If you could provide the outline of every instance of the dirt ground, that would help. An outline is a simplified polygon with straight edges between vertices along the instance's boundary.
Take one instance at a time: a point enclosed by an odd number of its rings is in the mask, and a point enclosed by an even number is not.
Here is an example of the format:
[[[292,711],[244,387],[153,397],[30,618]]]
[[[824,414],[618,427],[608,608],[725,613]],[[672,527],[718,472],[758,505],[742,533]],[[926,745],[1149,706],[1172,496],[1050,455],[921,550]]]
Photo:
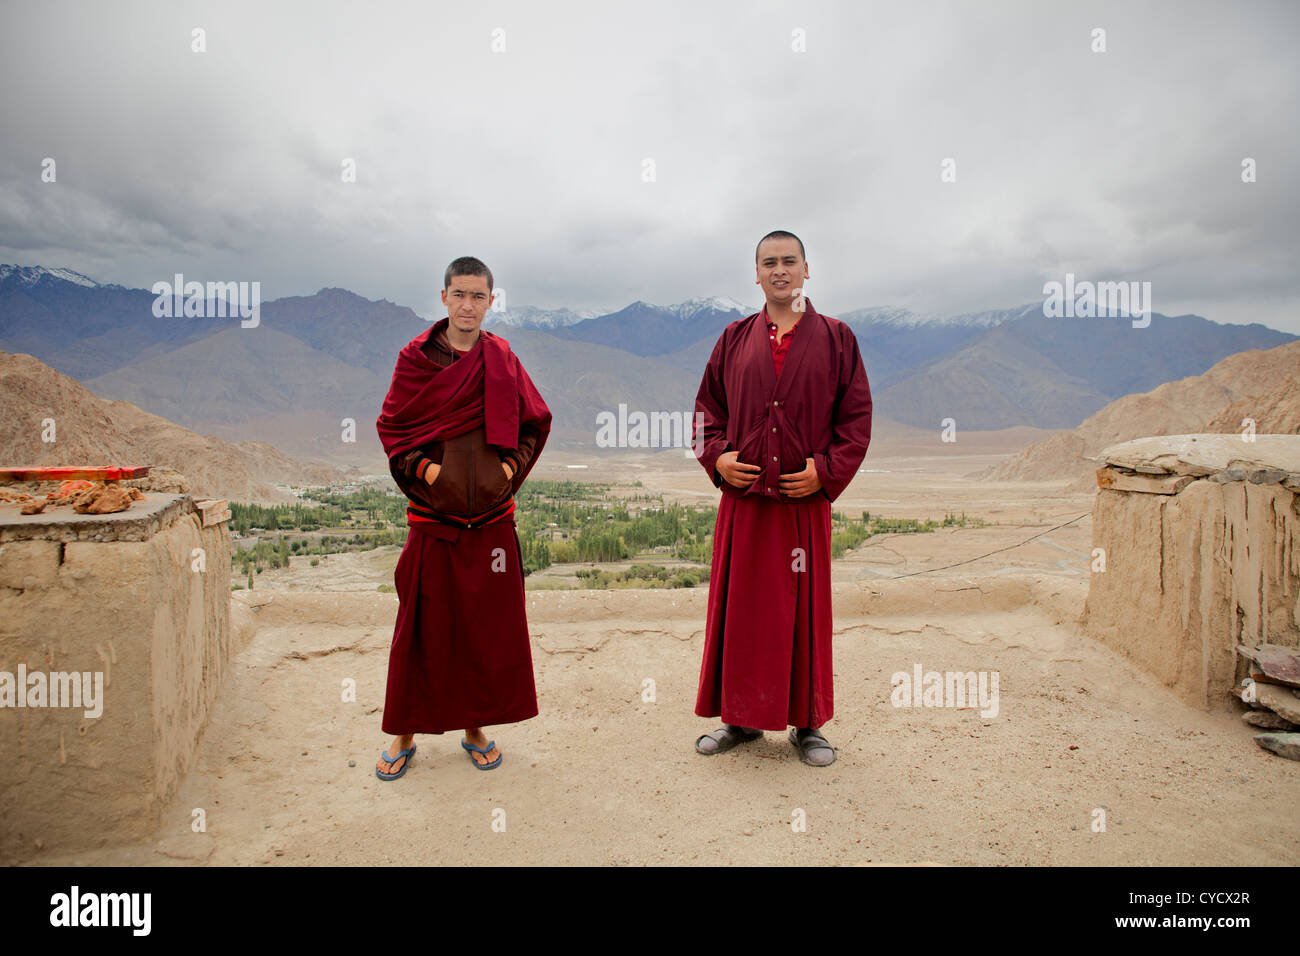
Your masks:
[[[391,580],[393,552],[330,557],[328,575],[300,569],[261,575],[258,589],[235,598],[258,606],[256,636],[235,662],[181,789],[156,839],[144,844],[35,859],[32,863],[139,864],[949,864],[1294,865],[1300,861],[1300,764],[1264,752],[1230,706],[1210,713],[1185,706],[1119,655],[1081,636],[1076,625],[1087,593],[1091,495],[1065,495],[1052,483],[982,483],[966,477],[1028,442],[1023,429],[945,447],[918,433],[878,437],[858,479],[835,508],[922,519],[961,511],[999,525],[873,538],[834,564],[836,716],[823,730],[839,752],[831,768],[804,767],[782,733],[707,759],[694,753],[692,741],[718,723],[693,716],[707,590],[529,592],[540,717],[488,730],[506,756],[489,774],[475,770],[453,734],[417,737],[418,751],[403,779],[382,783],[372,769],[388,739],[380,731],[387,656],[398,599],[374,588]],[[684,501],[717,498],[699,466],[679,453],[580,459],[558,450],[537,467],[538,477],[599,481],[636,481]],[[998,672],[999,711],[891,705],[891,674],[924,669]],[[192,832],[195,807],[206,816],[206,832]],[[346,679],[355,680],[356,701],[342,700]],[[1081,520],[1021,544],[1081,514]]]

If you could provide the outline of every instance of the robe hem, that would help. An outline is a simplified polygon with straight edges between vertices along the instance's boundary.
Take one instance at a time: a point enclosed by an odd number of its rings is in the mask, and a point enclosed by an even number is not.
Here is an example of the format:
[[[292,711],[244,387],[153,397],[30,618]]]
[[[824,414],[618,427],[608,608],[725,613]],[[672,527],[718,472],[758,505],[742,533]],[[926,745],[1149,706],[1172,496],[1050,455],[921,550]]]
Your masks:
[[[772,726],[761,721],[756,722],[742,719],[734,719],[734,714],[725,716],[718,712],[705,713],[697,709],[695,712],[696,716],[707,718],[719,718],[728,724],[774,732],[780,732],[792,727],[812,729],[817,729],[823,726],[833,718],[833,714],[815,723],[804,724],[788,722],[779,726]]]
[[[380,725],[383,733],[398,736],[410,734],[427,734],[440,735],[450,732],[459,732],[471,727],[494,727],[517,723],[534,718],[539,715],[539,710],[534,708],[531,713],[523,716],[516,716],[501,718],[484,719],[476,723],[465,723],[452,726],[444,726],[441,730],[426,729],[429,725],[418,726],[414,729],[392,730],[386,722]]]

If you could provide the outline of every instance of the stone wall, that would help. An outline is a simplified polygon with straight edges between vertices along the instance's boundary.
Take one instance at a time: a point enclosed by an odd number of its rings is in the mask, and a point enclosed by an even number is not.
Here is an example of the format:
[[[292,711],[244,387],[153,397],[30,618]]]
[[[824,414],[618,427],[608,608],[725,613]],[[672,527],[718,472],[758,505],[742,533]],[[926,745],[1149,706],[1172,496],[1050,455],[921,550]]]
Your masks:
[[[77,707],[0,707],[0,857],[21,861],[43,850],[75,850],[143,838],[152,832],[190,763],[207,716],[237,647],[230,619],[230,537],[224,522],[202,527],[202,515],[191,496],[154,493],[117,515],[74,515],[65,507],[50,515],[18,516],[14,507],[0,508],[0,672],[99,672],[103,674],[102,714],[96,719]]]
[[[1094,548],[1104,549],[1105,571],[1094,568],[1081,624],[1088,635],[1122,652],[1189,703],[1208,708],[1232,708],[1231,691],[1246,671],[1235,650],[1237,644],[1300,646],[1300,437],[1263,435],[1248,444],[1236,436],[1200,435],[1140,439],[1105,449],[1093,512]]]

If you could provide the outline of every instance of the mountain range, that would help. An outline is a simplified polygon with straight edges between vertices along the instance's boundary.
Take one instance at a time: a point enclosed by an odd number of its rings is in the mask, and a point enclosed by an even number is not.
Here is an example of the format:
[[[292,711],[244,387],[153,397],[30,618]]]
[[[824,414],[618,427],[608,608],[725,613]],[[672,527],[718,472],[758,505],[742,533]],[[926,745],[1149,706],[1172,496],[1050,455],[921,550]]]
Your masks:
[[[156,318],[152,291],[99,283],[70,269],[0,265],[0,350],[32,355],[106,399],[125,401],[176,423],[230,441],[261,440],[296,456],[367,468],[382,454],[373,428],[399,350],[429,324],[409,308],[386,300],[369,300],[340,288],[264,302],[257,328],[226,318]],[[1247,350],[1272,348],[1298,338],[1262,325],[1223,325],[1195,315],[1152,315],[1149,328],[1134,329],[1126,319],[1045,318],[1041,303],[951,316],[922,316],[897,307],[873,307],[838,313],[812,301],[852,326],[870,379],[876,416],[935,431],[947,417],[966,429],[994,429],[1022,425],[1069,430],[1120,397],[1205,372],[1223,358]],[[704,365],[721,330],[754,309],[715,296],[663,307],[640,301],[604,315],[520,307],[489,315],[484,327],[506,336],[553,410],[556,442],[593,446],[597,414],[624,405],[644,411],[690,411]]]

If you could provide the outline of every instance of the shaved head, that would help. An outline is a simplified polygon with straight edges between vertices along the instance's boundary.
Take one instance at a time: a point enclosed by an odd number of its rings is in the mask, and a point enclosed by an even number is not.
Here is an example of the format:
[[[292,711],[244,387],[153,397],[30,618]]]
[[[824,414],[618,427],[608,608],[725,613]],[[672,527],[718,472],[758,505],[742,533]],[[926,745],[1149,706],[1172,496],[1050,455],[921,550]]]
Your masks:
[[[783,230],[775,230],[762,238],[756,247],[755,257],[757,262],[762,243],[770,239],[794,239],[799,245],[801,258],[806,259],[806,253],[802,241],[793,233]]]

